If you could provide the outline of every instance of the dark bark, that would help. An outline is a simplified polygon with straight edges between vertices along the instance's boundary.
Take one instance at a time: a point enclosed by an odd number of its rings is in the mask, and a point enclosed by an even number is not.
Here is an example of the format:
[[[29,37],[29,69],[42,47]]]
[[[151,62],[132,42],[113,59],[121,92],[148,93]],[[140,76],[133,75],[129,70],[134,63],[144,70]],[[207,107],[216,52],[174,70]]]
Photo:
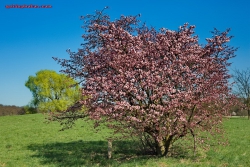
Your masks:
[[[250,109],[248,109],[248,121],[250,118]]]
[[[156,141],[157,145],[156,151],[157,149],[157,155],[160,156],[166,156],[168,154],[170,146],[171,146],[171,141],[172,143],[173,136],[171,136],[167,138],[160,141]]]

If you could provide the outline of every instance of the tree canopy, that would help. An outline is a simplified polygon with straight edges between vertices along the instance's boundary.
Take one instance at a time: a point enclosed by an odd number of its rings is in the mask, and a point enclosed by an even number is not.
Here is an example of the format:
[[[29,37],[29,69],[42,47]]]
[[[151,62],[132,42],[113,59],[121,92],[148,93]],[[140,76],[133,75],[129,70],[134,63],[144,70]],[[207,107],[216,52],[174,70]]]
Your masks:
[[[198,137],[201,131],[207,131],[211,133],[220,131],[220,124],[222,120],[222,116],[227,114],[228,108],[231,104],[231,90],[228,80],[230,77],[227,68],[231,64],[227,61],[234,56],[235,49],[227,45],[232,37],[228,36],[229,30],[221,32],[216,29],[212,32],[212,37],[206,39],[207,43],[204,45],[199,44],[198,36],[194,35],[195,26],[191,26],[185,24],[175,31],[162,28],[158,30],[139,23],[138,16],[122,16],[115,21],[111,21],[108,15],[104,14],[103,11],[97,11],[95,15],[89,15],[82,17],[84,21],[84,28],[86,33],[82,36],[85,41],[77,53],[68,51],[71,58],[67,60],[55,58],[65,69],[61,70],[74,78],[82,79],[82,94],[90,98],[79,101],[75,107],[85,105],[88,109],[86,116],[96,120],[97,124],[104,123],[118,132],[125,134],[141,136],[146,143],[159,155],[163,156],[167,154],[170,147],[175,141],[189,134],[193,136],[195,141],[203,142],[203,139]],[[76,110],[71,107],[66,111],[72,113]],[[71,115],[76,119],[82,117],[78,115]]]
[[[71,78],[64,74],[59,74],[54,71],[50,70],[41,70],[36,73],[36,76],[29,76],[28,81],[26,81],[25,86],[30,89],[33,95],[33,99],[31,103],[41,111],[50,112],[61,111],[65,110],[70,106],[80,99],[80,90],[79,86],[75,80]]]

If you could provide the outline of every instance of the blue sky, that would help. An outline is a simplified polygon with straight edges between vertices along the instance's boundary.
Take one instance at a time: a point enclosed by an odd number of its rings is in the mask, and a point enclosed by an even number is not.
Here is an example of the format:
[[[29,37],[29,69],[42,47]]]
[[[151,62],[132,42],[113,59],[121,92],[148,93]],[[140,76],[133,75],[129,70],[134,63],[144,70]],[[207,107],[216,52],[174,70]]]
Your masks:
[[[147,25],[157,28],[164,27],[173,30],[177,30],[179,26],[187,22],[196,26],[195,33],[199,36],[201,43],[204,43],[205,39],[211,37],[210,31],[216,28],[222,31],[231,28],[230,35],[235,36],[230,43],[230,46],[239,47],[236,58],[232,59],[233,63],[230,70],[237,68],[243,70],[250,67],[250,0],[211,0],[207,1],[195,0],[125,0],[97,0],[93,1],[75,0],[68,1],[44,0],[41,1],[37,0],[13,0],[3,1],[0,2],[0,20],[1,24],[0,29],[0,104],[22,106],[28,104],[32,97],[32,93],[23,85],[30,75],[34,75],[38,71],[44,69],[56,70],[58,73],[61,68],[51,57],[68,58],[69,56],[65,50],[69,48],[73,51],[77,51],[83,41],[81,36],[84,32],[81,27],[82,23],[80,16],[88,14],[92,14],[95,10],[100,10],[109,5],[107,12],[111,17],[111,19],[116,19],[123,15],[132,15],[141,14],[141,21],[146,22]],[[7,9],[5,5],[51,5],[53,8],[26,8],[22,9],[18,8],[13,8]]]

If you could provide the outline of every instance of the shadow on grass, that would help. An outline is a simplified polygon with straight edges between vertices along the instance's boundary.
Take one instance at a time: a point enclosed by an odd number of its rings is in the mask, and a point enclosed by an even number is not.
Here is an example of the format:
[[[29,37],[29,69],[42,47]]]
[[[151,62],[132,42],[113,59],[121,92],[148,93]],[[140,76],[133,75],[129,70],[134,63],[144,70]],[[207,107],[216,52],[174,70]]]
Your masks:
[[[41,165],[64,166],[118,166],[122,164],[126,164],[128,166],[134,166],[139,165],[144,166],[149,159],[154,159],[159,157],[150,153],[143,152],[140,148],[140,143],[136,141],[113,141],[113,147],[112,158],[108,160],[107,155],[108,145],[107,141],[84,141],[80,140],[80,141],[71,142],[67,143],[58,143],[36,144],[32,144],[28,146],[28,150],[34,151],[32,158],[38,158]],[[173,150],[171,152],[171,158],[177,159],[190,158],[186,149],[184,149],[181,146],[175,145]]]
[[[38,158],[41,164],[42,165],[65,166],[118,166],[123,163],[132,164],[142,165],[146,163],[147,159],[157,157],[153,155],[141,155],[138,147],[137,147],[139,143],[131,141],[114,141],[113,146],[112,159],[107,158],[107,141],[83,141],[79,141],[66,143],[60,143],[38,144],[33,144],[28,146],[28,150],[36,152],[32,156],[32,158]]]

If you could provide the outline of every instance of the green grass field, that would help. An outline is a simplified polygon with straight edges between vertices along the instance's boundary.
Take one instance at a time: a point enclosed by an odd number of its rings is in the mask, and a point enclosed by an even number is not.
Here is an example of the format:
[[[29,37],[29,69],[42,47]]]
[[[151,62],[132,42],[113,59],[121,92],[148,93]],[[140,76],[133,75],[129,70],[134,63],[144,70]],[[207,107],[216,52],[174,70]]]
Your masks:
[[[113,142],[113,150],[112,159],[107,159],[107,142],[105,138],[110,135],[110,131],[103,127],[97,134],[92,127],[91,122],[78,121],[73,129],[63,131],[59,131],[61,128],[59,124],[55,122],[48,124],[44,123],[45,121],[43,114],[34,114],[32,115],[8,116],[0,117],[0,167],[16,167],[57,166],[105,166],[148,166],[152,167],[157,166],[161,167],[184,166],[182,167],[191,166],[230,166],[234,167],[239,166],[246,167],[250,166],[250,121],[245,118],[232,118],[224,121],[226,135],[229,140],[229,146],[214,146],[208,151],[199,150],[197,157],[192,157],[190,152],[180,151],[180,155],[166,158],[158,158],[154,156],[138,154],[138,142],[126,140]]]

